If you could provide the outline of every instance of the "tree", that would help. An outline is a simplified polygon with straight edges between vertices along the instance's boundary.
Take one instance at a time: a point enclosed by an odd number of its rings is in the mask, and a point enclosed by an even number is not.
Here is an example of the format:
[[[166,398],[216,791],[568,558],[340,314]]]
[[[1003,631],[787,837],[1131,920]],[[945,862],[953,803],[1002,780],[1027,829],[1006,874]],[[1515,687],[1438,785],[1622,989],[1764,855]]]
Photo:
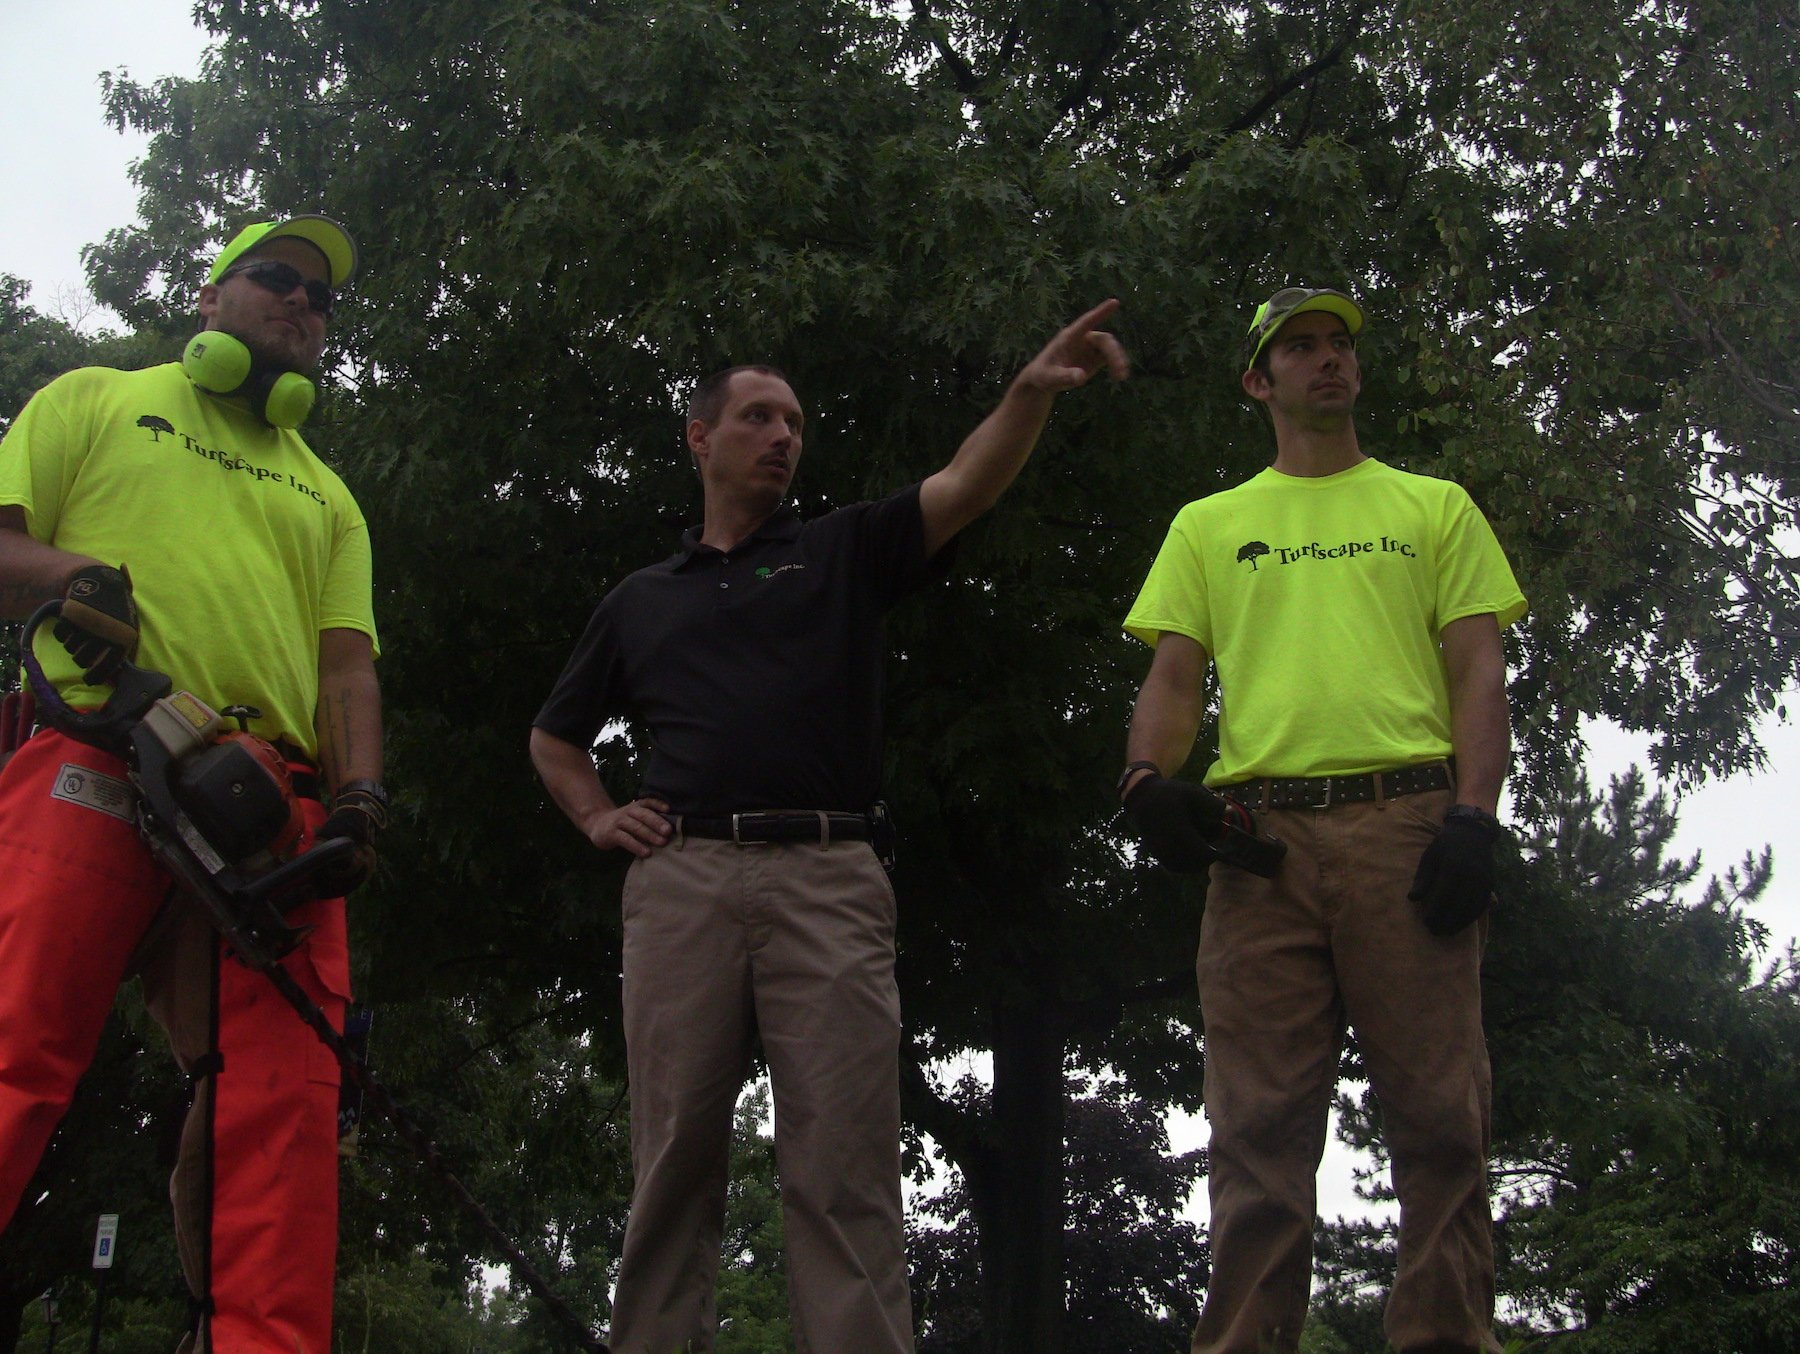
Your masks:
[[[0,274],[0,435],[9,427],[12,419],[31,394],[55,376],[83,363],[86,347],[80,335],[69,326],[32,308],[28,301],[28,283],[12,274]]]
[[[1161,1116],[1117,1083],[1070,1077],[1065,1194],[1070,1215],[1083,1221],[1071,1236],[1067,1262],[1069,1326],[1073,1343],[1082,1350],[1132,1352],[1186,1348],[1208,1269],[1208,1251],[1199,1227],[1179,1216],[1205,1168],[1205,1152],[1196,1150],[1173,1156]],[[980,1349],[987,1324],[978,1216],[963,1182],[956,1179],[918,1206],[909,1230],[915,1298],[923,1331],[920,1349],[945,1354]],[[979,1101],[990,1092],[971,1076],[958,1085],[956,1095]]]
[[[1140,376],[1127,391],[1064,402],[1026,479],[960,546],[960,580],[893,618],[890,782],[906,841],[899,886],[909,1116],[961,1170],[979,1229],[988,1348],[1051,1351],[1064,1345],[1066,1066],[1109,1067],[1150,1104],[1192,1106],[1200,1093],[1188,963],[1198,890],[1122,858],[1108,789],[1142,660],[1116,637],[1117,620],[1179,503],[1242,478],[1267,457],[1266,431],[1236,397],[1229,365],[1251,298],[1288,279],[1351,285],[1376,317],[1364,341],[1364,433],[1389,461],[1467,482],[1514,556],[1536,610],[1513,644],[1527,813],[1547,812],[1589,710],[1660,732],[1663,767],[1693,777],[1754,762],[1753,722],[1793,679],[1793,625],[1785,321],[1799,286],[1790,230],[1766,204],[1793,200],[1795,16],[1775,0],[1565,4],[1539,26],[1490,1],[1262,0],[1216,9],[1156,0],[1020,7],[978,0],[910,4],[471,0],[241,4],[200,5],[219,40],[202,81],[112,85],[112,116],[154,136],[140,171],[143,221],[91,252],[101,296],[138,324],[168,323],[190,296],[209,244],[256,210],[325,210],[350,222],[367,247],[330,400],[313,426],[372,517],[400,818],[382,887],[356,912],[363,982],[385,1002],[465,1002],[503,1023],[552,1007],[617,1068],[615,883],[542,803],[519,751],[524,728],[599,590],[664,551],[695,502],[672,411],[687,381],[730,360],[774,359],[792,374],[818,428],[798,498],[804,511],[881,492],[937,467],[1046,333],[1098,294],[1121,293]],[[933,1069],[975,1049],[993,1052],[992,1097],[960,1099]],[[614,789],[630,788],[640,747],[614,732],[597,749]]]
[[[741,1100],[736,1112],[719,1297],[720,1328],[719,1354],[778,1354],[793,1347],[787,1312],[787,1277],[783,1254],[784,1234],[773,1139],[765,1130],[772,1113],[772,1098],[768,1085],[760,1081]]]

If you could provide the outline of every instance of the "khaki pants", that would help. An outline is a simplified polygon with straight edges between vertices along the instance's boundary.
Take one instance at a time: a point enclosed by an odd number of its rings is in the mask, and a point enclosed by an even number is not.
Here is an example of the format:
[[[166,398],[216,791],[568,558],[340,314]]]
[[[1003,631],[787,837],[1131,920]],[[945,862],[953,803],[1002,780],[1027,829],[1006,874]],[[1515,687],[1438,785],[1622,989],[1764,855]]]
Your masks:
[[[898,1077],[899,1005],[893,974],[894,894],[870,847],[860,842],[747,846],[680,838],[632,866],[624,890],[624,995],[635,1184],[609,1340],[619,1354],[713,1349],[716,1335],[715,1283],[719,1264],[734,1105],[750,1066],[753,1036],[759,1035],[771,1074],[794,1338],[799,1352],[876,1354],[913,1348],[900,1190]]]
[[[1400,1207],[1399,1266],[1384,1320],[1387,1338],[1399,1350],[1493,1350],[1494,1266],[1487,1192],[1490,1074],[1481,1021],[1479,971],[1486,921],[1444,940],[1430,935],[1406,894],[1421,854],[1440,826],[1453,795],[1441,790],[1368,804],[1270,811],[1262,822],[1290,848],[1278,877],[1268,881],[1221,863],[1212,867],[1196,967],[1204,1025],[1205,1096],[1212,1134],[1209,1152],[1213,1268],[1206,1301],[1192,1344],[1194,1354],[1295,1350],[1309,1299],[1315,1185],[1346,1022],[1352,1027],[1379,1104]]]

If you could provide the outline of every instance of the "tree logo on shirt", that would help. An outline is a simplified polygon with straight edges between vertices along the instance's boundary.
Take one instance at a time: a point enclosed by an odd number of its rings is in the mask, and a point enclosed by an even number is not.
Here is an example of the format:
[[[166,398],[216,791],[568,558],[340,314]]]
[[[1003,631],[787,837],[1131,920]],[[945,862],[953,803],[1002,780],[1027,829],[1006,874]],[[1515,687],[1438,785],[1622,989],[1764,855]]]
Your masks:
[[[161,433],[174,434],[175,429],[170,422],[159,416],[148,414],[138,418],[136,426],[149,429],[153,434],[153,441],[159,442]]]
[[[1238,562],[1249,562],[1254,573],[1257,568],[1256,558],[1270,554],[1270,548],[1267,544],[1260,541],[1252,540],[1241,547],[1236,556]]]
[[[799,563],[790,563],[778,567],[762,566],[757,568],[753,575],[759,579],[766,579],[792,570],[802,570],[807,566]]]

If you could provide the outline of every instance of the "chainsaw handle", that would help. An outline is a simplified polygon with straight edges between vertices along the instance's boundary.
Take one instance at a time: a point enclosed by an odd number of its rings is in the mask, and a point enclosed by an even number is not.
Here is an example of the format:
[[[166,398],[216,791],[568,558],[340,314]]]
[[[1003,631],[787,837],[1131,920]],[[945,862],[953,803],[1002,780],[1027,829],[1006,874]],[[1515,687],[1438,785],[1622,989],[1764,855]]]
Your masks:
[[[295,858],[244,885],[240,894],[246,902],[255,904],[268,900],[276,902],[278,909],[283,895],[299,893],[302,886],[320,871],[348,858],[356,850],[356,843],[348,838],[332,838],[315,845]]]
[[[41,604],[24,625],[19,641],[22,665],[44,721],[66,736],[124,757],[132,729],[155,702],[171,693],[173,683],[168,676],[122,661],[114,677],[112,695],[95,711],[79,711],[67,704],[47,678],[33,648],[37,631],[45,622],[61,616],[64,599],[56,598]]]

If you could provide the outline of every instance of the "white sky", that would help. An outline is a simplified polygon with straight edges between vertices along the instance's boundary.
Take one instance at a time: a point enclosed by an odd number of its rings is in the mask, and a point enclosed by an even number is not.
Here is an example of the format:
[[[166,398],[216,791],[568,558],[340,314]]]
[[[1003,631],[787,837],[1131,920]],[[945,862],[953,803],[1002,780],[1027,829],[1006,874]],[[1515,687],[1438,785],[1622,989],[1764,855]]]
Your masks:
[[[0,0],[0,87],[8,90],[8,117],[0,146],[0,269],[31,281],[34,306],[55,312],[62,292],[86,289],[79,248],[136,219],[136,195],[126,167],[145,150],[142,138],[121,136],[103,122],[99,86],[100,72],[124,70],[140,82],[196,74],[207,35],[193,25],[189,0]],[[1683,856],[1701,851],[1705,869],[1719,874],[1749,851],[1771,843],[1776,849],[1774,883],[1753,915],[1770,927],[1778,946],[1800,933],[1800,868],[1789,855],[1788,829],[1800,808],[1800,729],[1787,725],[1766,730],[1771,771],[1706,787],[1686,799],[1675,849]],[[1596,782],[1635,759],[1642,761],[1645,742],[1614,730],[1598,729],[1591,742]],[[1348,1189],[1348,1164],[1333,1143],[1321,1181],[1321,1214],[1363,1211]]]

